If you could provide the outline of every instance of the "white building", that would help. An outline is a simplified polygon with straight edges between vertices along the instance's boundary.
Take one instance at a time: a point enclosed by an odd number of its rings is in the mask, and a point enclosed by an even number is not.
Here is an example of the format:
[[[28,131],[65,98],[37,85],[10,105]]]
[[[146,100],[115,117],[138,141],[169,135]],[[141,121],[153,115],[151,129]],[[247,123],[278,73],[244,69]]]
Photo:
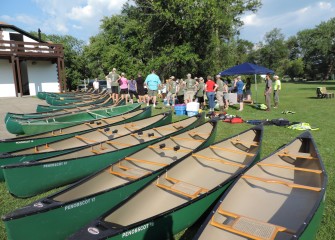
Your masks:
[[[55,44],[44,42],[34,36],[15,26],[0,22],[0,97],[18,97],[26,95],[36,95],[39,91],[55,92],[59,92],[66,88],[65,83],[64,53],[62,44]]]

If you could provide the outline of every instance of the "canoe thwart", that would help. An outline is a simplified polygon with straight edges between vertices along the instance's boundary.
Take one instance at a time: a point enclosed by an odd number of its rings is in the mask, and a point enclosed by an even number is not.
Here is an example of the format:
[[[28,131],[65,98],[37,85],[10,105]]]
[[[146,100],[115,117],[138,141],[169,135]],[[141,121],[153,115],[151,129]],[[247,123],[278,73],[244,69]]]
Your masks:
[[[156,162],[150,161],[148,160],[138,159],[130,157],[127,157],[123,159],[129,161],[139,162],[147,164],[162,166],[164,167],[168,165],[168,164]]]
[[[292,233],[292,231],[284,227],[272,224],[243,216],[233,213],[225,211],[221,208],[216,212],[222,215],[235,219],[228,224],[225,224],[215,221],[214,216],[211,219],[210,224],[216,227],[233,233],[241,236],[256,240],[274,240],[278,232],[287,232]]]
[[[284,153],[279,153],[278,156],[281,157],[288,157],[296,159],[299,158],[310,160],[318,160],[318,158],[312,156],[308,156],[300,155],[290,154],[286,152],[282,152]]]
[[[250,153],[245,152],[232,149],[221,147],[214,146],[210,146],[211,149],[216,149],[226,151],[235,153],[243,155],[252,156],[253,156],[256,154]]]
[[[233,139],[230,141],[234,144],[239,144],[248,145],[255,146],[259,146],[259,143],[257,142],[250,142],[242,140],[238,138],[234,139]]]
[[[133,179],[137,179],[141,177],[149,174],[151,172],[140,169],[136,169],[122,166],[122,168],[120,168],[125,170],[122,172],[118,172],[113,170],[113,166],[111,166],[109,170],[109,173],[114,175],[126,178]],[[119,164],[120,166],[122,165],[120,164]]]
[[[215,158],[208,157],[198,154],[192,154],[193,157],[204,159],[210,161],[218,162],[224,164],[234,166],[241,168],[245,168],[246,166],[247,165],[231,162],[226,160]]]
[[[279,168],[288,169],[296,171],[301,171],[314,173],[321,174],[322,172],[322,170],[317,170],[305,168],[301,168],[297,167],[287,166],[275,164],[265,163],[259,162],[261,163],[257,163],[257,165],[262,166],[272,167]]]
[[[97,141],[91,139],[78,135],[74,137],[77,138],[77,139],[89,142],[96,143]]]
[[[170,177],[167,176],[167,174],[166,172],[165,179],[173,183],[173,185],[169,186],[159,183],[159,178],[157,179],[156,186],[161,187],[159,188],[165,189],[172,192],[185,196],[192,199],[193,199],[200,195],[199,194],[208,192],[208,189],[203,188],[186,182]]]
[[[281,184],[291,188],[296,188],[309,190],[313,191],[317,191],[317,192],[321,191],[321,188],[316,187],[312,187],[304,185],[296,184],[284,181],[273,179],[269,179],[261,178],[249,175],[244,175],[240,178],[246,179],[250,179],[264,182],[266,183]]]
[[[40,152],[39,147],[40,146],[35,146],[34,148],[34,152],[37,153],[39,153]],[[44,145],[46,150],[47,148],[48,150],[49,146],[48,143],[47,143]]]
[[[170,139],[182,140],[191,141],[203,142],[206,140],[195,139],[191,138],[187,138],[175,137],[170,137]]]
[[[163,147],[151,145],[147,147],[150,147],[148,148],[155,149],[168,150],[182,152],[192,152],[192,150],[184,149],[179,149],[181,148],[177,149],[176,147],[170,148],[172,147]]]

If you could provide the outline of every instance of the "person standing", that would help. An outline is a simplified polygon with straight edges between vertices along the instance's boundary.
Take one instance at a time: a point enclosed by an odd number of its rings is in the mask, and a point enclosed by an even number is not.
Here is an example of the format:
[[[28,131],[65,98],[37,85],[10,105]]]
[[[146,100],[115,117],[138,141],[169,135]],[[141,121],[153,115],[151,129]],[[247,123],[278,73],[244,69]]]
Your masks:
[[[279,95],[281,88],[281,82],[278,76],[276,75],[273,77],[275,81],[274,84],[274,108],[277,108],[279,103]]]
[[[185,84],[183,80],[183,79],[178,80],[178,78],[176,82],[177,84],[177,88],[176,93],[177,91],[177,96],[178,104],[183,104],[184,102],[184,98]]]
[[[95,81],[93,83],[93,87],[94,91],[92,92],[96,93],[99,93],[99,83],[97,78],[95,78]]]
[[[151,74],[149,74],[146,78],[145,83],[148,89],[148,93],[147,106],[149,106],[149,103],[152,98],[153,106],[154,107],[156,107],[156,98],[158,91],[159,86],[161,85],[161,81],[155,71],[156,70],[152,70]]]
[[[203,77],[201,77],[199,78],[198,89],[196,95],[197,100],[199,103],[201,109],[204,109],[204,97],[205,85]]]
[[[187,79],[185,80],[186,90],[184,97],[184,100],[187,105],[188,102],[192,102],[195,95],[195,93],[197,89],[197,84],[196,80],[191,78],[191,73],[187,74]]]
[[[243,111],[244,104],[243,101],[243,91],[245,87],[245,85],[242,80],[240,75],[239,77],[238,75],[236,84],[237,98],[237,103],[238,101],[240,106],[239,111]]]
[[[170,102],[172,99],[172,106],[176,105],[175,104],[175,99],[176,95],[177,85],[175,81],[175,77],[173,76],[171,76],[167,84],[167,92],[168,90],[167,97],[167,102],[166,106],[170,106]]]
[[[223,112],[225,107],[224,100],[223,92],[224,90],[224,83],[221,79],[221,76],[220,75],[216,75],[216,83],[217,87],[216,92],[216,98],[218,101],[220,111]]]
[[[207,97],[208,98],[210,111],[212,112],[214,111],[215,103],[214,99],[215,95],[215,92],[217,88],[217,85],[213,80],[211,76],[207,76],[207,81],[205,86]]]
[[[137,83],[135,79],[133,78],[135,77],[131,77],[129,81],[128,79],[128,91],[130,98],[129,102],[132,103],[133,103],[133,97],[136,96],[134,97],[138,100]]]
[[[128,101],[128,81],[126,77],[125,78],[125,73],[121,73],[120,84],[120,91],[121,99],[125,99],[127,105]]]
[[[139,71],[138,76],[136,80],[137,86],[137,90],[139,98],[139,102],[141,103],[145,103],[145,95],[146,95],[144,87],[144,80],[141,73]]]
[[[114,102],[117,102],[119,97],[119,82],[120,78],[121,78],[119,74],[117,74],[116,69],[117,68],[113,68],[112,70],[107,77],[107,89],[109,93],[110,93],[112,98]]]
[[[246,80],[245,89],[246,99],[247,101],[251,101],[251,94],[252,96],[251,91],[251,80],[249,76]]]
[[[271,111],[271,99],[272,85],[272,81],[270,77],[270,76],[269,72],[266,76],[265,86],[264,97],[265,95],[265,100],[267,108],[266,111]]]

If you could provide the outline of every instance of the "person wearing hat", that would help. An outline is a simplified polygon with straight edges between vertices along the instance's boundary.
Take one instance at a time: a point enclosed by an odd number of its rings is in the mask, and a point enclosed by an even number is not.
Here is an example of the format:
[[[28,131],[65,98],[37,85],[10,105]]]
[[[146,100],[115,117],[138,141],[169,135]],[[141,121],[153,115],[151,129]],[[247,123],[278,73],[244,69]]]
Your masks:
[[[199,80],[198,85],[198,89],[196,95],[196,97],[201,109],[204,109],[204,101],[205,103],[204,99],[205,85],[203,77],[201,77],[197,80]]]
[[[167,102],[166,106],[170,106],[170,102],[172,99],[172,106],[176,105],[175,104],[175,100],[177,88],[177,85],[175,81],[175,77],[173,76],[172,75],[169,79],[168,83],[167,84],[167,92],[168,90],[167,97]]]
[[[277,108],[279,103],[279,93],[281,89],[281,82],[278,76],[276,75],[273,77],[275,81],[274,86],[274,95],[273,93],[274,101],[274,108]]]
[[[114,102],[116,102],[118,101],[119,93],[119,82],[120,78],[121,78],[119,74],[117,74],[116,69],[117,68],[113,68],[111,72],[106,76],[107,90],[107,91],[110,95]]]
[[[184,97],[184,100],[187,105],[188,102],[192,102],[195,95],[195,93],[197,89],[197,84],[196,80],[191,78],[191,73],[187,74],[187,79],[185,80],[186,90]]]

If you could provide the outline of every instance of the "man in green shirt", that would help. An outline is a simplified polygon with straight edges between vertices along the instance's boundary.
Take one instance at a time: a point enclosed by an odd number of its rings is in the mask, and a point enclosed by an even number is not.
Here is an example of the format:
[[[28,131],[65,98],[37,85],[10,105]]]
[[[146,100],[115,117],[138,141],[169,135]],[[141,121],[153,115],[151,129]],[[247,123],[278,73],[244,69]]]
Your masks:
[[[275,82],[274,83],[274,108],[277,108],[279,103],[279,95],[281,88],[281,82],[278,76],[276,74],[274,77]]]
[[[196,92],[198,83],[197,84],[196,80],[191,78],[191,74],[187,74],[187,79],[185,81],[186,93],[185,91],[184,99],[185,103],[192,102]]]
[[[172,101],[172,106],[176,105],[175,104],[175,100],[176,92],[177,85],[175,81],[175,77],[173,76],[171,76],[168,83],[167,88],[168,93],[167,94],[167,102],[166,106],[170,106],[170,98]]]

